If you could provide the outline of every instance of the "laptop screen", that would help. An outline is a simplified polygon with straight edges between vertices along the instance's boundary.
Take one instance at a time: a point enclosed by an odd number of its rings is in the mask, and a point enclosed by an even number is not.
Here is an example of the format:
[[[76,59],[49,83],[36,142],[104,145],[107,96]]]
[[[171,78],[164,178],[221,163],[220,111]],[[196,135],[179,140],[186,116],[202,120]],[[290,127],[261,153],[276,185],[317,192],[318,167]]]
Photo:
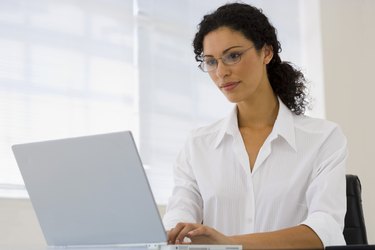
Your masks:
[[[42,230],[48,245],[57,246],[82,245],[100,245],[152,243],[166,242],[166,235],[144,170],[130,131],[112,133],[15,145],[12,148]]]

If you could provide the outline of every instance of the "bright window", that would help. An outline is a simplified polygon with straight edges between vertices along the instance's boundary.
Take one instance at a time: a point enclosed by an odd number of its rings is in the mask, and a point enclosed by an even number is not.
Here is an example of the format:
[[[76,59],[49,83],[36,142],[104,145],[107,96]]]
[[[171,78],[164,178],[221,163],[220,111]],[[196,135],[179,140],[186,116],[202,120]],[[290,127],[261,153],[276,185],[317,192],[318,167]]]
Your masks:
[[[166,203],[173,185],[172,172],[173,163],[190,130],[195,127],[208,124],[226,115],[232,107],[211,82],[208,75],[198,71],[192,50],[192,40],[202,16],[227,1],[221,0],[210,1],[190,0],[135,0],[131,1],[115,0],[104,1],[100,0],[81,1],[63,0],[0,0],[0,196],[22,196],[26,194],[23,183],[11,150],[11,145],[17,143],[126,130],[133,132],[155,196],[158,203]],[[272,0],[262,1],[248,1],[263,9],[278,29],[283,49],[282,58],[302,66],[307,49],[302,46],[301,29],[306,13],[312,15],[310,10],[303,15],[298,15],[305,6],[298,0]],[[314,47],[313,55],[319,55],[318,47]]]

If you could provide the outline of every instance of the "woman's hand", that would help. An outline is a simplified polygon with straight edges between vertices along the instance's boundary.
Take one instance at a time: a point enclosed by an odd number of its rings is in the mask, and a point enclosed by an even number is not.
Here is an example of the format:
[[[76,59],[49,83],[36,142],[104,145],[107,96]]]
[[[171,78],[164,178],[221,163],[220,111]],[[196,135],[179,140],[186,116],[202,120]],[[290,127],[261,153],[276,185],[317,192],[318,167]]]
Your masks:
[[[168,244],[183,244],[185,236],[190,239],[192,244],[235,244],[234,240],[210,227],[201,224],[185,223],[178,223],[175,228],[172,228],[168,233]]]

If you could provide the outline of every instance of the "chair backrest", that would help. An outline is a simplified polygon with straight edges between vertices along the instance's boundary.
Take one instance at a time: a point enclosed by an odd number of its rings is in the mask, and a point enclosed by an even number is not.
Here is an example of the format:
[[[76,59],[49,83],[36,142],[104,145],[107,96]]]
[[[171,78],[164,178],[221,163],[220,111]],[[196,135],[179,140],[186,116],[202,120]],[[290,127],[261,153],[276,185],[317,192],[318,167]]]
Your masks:
[[[361,184],[358,176],[354,175],[346,175],[347,193],[347,210],[345,218],[344,236],[346,241],[347,245],[362,244],[368,244],[365,223],[362,206],[361,189]]]

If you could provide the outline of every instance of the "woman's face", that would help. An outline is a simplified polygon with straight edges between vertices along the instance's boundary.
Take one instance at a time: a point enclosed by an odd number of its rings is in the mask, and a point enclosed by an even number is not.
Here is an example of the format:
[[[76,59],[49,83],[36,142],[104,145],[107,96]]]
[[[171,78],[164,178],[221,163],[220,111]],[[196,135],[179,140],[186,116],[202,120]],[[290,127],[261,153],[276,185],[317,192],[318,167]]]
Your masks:
[[[270,94],[266,92],[272,91],[267,75],[266,66],[272,58],[272,50],[267,45],[257,52],[252,41],[246,38],[241,32],[235,31],[227,27],[222,27],[208,33],[204,38],[203,43],[203,53],[205,59],[213,57],[217,59],[217,68],[209,72],[210,77],[227,98],[231,102],[236,103],[250,101],[256,97],[262,97],[263,94]],[[220,58],[224,55],[229,56],[230,59],[240,55],[241,59],[238,63],[231,65],[226,65]]]

